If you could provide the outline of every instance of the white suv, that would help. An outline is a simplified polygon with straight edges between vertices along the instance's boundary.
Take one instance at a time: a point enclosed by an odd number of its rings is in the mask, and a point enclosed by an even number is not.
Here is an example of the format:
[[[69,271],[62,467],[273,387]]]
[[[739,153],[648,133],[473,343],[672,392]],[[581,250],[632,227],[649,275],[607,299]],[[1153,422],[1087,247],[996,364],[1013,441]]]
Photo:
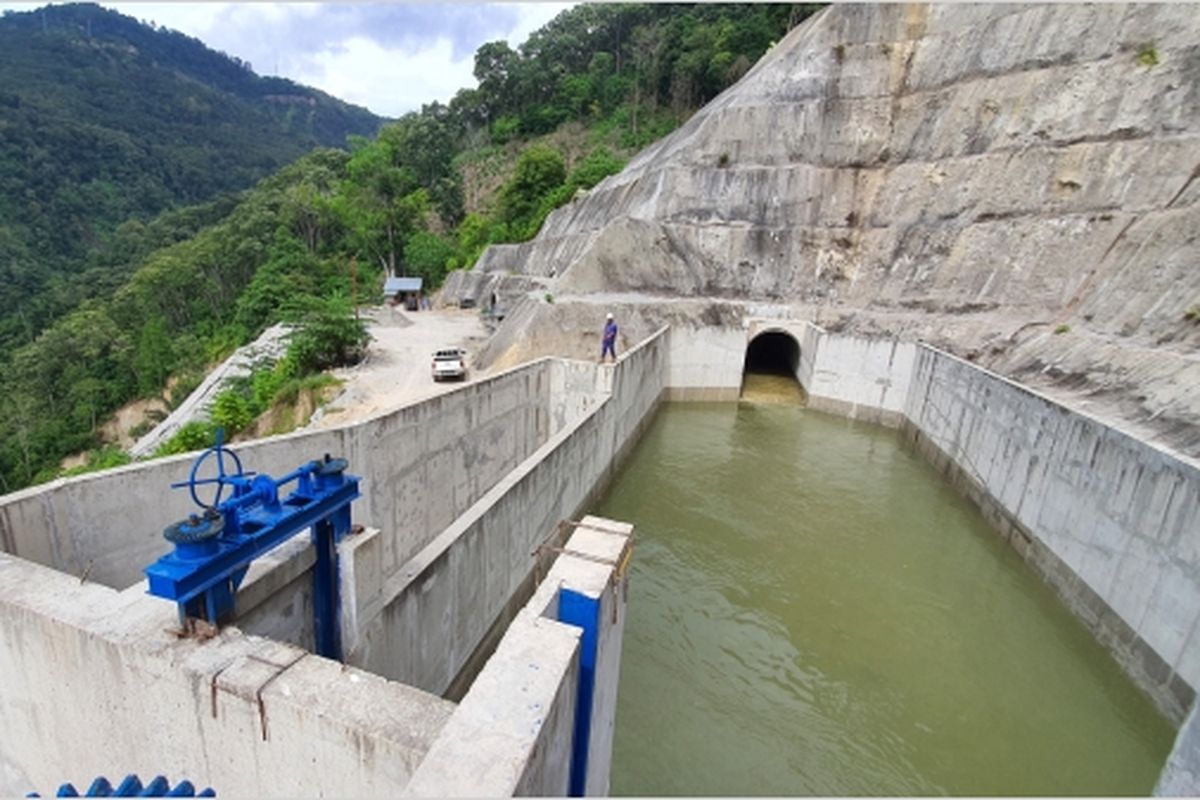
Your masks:
[[[448,378],[465,380],[467,374],[466,365],[466,352],[459,348],[451,348],[436,351],[433,356],[432,369],[432,377],[435,382]]]

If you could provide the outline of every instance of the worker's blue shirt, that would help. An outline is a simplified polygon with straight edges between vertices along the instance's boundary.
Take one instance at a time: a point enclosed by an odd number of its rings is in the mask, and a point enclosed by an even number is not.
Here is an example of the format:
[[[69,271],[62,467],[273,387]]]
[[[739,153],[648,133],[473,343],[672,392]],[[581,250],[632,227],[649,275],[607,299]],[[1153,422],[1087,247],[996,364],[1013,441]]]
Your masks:
[[[606,324],[604,330],[603,337],[604,343],[614,343],[617,335],[617,326],[615,322],[610,320]]]

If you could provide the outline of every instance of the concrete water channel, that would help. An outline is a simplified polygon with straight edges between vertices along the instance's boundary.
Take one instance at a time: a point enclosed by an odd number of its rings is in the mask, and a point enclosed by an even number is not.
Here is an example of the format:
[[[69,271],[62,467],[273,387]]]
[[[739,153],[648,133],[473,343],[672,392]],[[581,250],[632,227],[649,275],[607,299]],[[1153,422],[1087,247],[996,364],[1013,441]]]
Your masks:
[[[237,445],[247,468],[279,476],[327,452],[347,459],[363,493],[351,508],[357,531],[338,544],[342,663],[313,654],[313,547],[301,537],[255,563],[237,596],[235,621],[213,636],[178,637],[175,605],[147,594],[141,569],[167,550],[161,531],[194,509],[189,498],[166,487],[187,477],[192,456],[168,458],[38,486],[0,498],[0,793],[42,792],[120,770],[185,778],[234,795],[562,795],[570,790],[701,793],[1146,792],[1177,727],[1182,726],[1159,789],[1194,790],[1200,751],[1193,707],[1200,676],[1200,471],[1191,463],[927,345],[835,334],[787,316],[756,317],[746,308],[738,325],[677,324],[652,335],[608,366],[546,357],[353,424]],[[738,399],[748,352],[776,362],[807,391],[807,409],[703,404]],[[615,507],[624,522],[582,514]]]
[[[614,745],[612,793],[628,795],[1148,795],[1171,748],[1173,729],[1103,648],[965,499],[890,429],[847,421],[792,405],[665,404],[596,511],[635,523],[639,542],[631,583]]]

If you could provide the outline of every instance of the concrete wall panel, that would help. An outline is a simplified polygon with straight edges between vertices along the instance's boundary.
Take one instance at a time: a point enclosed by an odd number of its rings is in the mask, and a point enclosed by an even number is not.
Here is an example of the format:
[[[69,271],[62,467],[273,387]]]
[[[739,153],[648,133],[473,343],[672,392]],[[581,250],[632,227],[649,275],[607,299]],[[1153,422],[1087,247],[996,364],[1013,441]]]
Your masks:
[[[914,345],[904,342],[866,339],[859,337],[824,332],[817,336],[818,342],[808,384],[802,383],[809,393],[809,407],[898,427],[903,417],[914,355]],[[802,350],[802,371],[808,371]]]
[[[939,464],[958,473],[957,482],[971,484],[968,494],[986,510],[1009,517],[1012,525],[1045,547],[1025,551],[1026,557],[1044,561],[1035,565],[1082,619],[1093,628],[1169,716],[1181,721],[1200,682],[1200,640],[1193,634],[1200,620],[1200,559],[1193,533],[1200,529],[1200,471],[1194,465],[996,375],[934,349],[919,346],[906,409],[912,438]],[[1109,610],[1134,632],[1133,640],[1112,640],[1101,633]]]
[[[719,399],[735,399],[741,386],[747,341],[746,330],[740,327],[722,327],[706,326],[686,327],[673,325],[668,335],[670,352],[669,366],[666,380],[673,398],[702,400]],[[714,390],[725,390],[725,396],[718,396]]]
[[[281,476],[305,462],[329,453],[349,459],[352,472],[363,476],[363,498],[355,504],[355,520],[385,532],[384,563],[395,569],[547,439],[550,360],[541,360],[344,428],[285,435],[233,447],[247,469]],[[170,490],[168,484],[186,479],[195,454],[147,462],[101,473],[59,480],[0,498],[0,537],[15,555],[42,564],[118,588],[139,582],[142,568],[170,549],[161,537],[162,529],[195,509],[186,491]]]

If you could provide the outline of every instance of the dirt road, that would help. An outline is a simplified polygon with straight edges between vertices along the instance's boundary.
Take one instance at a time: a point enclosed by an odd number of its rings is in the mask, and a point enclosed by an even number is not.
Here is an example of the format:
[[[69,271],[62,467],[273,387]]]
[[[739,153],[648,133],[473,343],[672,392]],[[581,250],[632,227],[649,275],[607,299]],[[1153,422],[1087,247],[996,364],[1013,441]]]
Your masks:
[[[371,318],[369,330],[373,337],[366,360],[353,367],[332,371],[334,376],[344,381],[343,391],[315,414],[304,430],[324,429],[365,419],[395,407],[451,390],[457,383],[435,383],[431,376],[431,361],[434,350],[449,347],[463,347],[472,355],[488,335],[477,310],[454,310],[406,312],[390,306],[360,312]],[[475,380],[477,375],[471,370],[467,380]]]

